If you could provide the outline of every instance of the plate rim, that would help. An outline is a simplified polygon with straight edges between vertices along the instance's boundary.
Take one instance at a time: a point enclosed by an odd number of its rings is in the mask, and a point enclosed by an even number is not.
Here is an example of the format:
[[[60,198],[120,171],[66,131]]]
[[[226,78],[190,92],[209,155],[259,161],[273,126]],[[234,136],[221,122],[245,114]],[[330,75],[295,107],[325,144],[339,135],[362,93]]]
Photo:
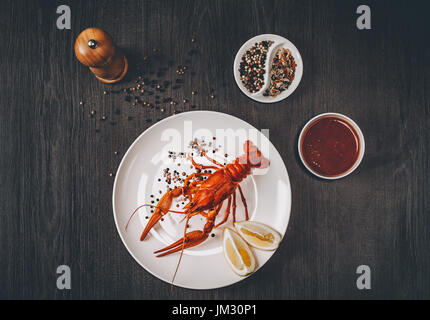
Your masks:
[[[119,174],[119,173],[123,166],[128,154],[133,148],[149,131],[151,129],[162,124],[162,123],[184,115],[184,114],[197,113],[210,113],[224,116],[228,116],[245,123],[257,130],[260,131],[252,125],[242,119],[227,113],[209,110],[192,110],[169,116],[154,124],[146,129],[140,134],[138,136],[128,148],[124,154],[116,171],[114,182],[112,189],[112,212],[117,232],[123,244],[128,252],[139,265],[146,271],[156,278],[164,282],[169,283],[171,282],[157,275],[141,263],[128,245],[121,232],[115,209],[115,198]],[[281,155],[269,138],[266,137],[269,142],[282,161],[282,164],[286,172],[287,181],[289,186],[288,191],[288,196],[290,200],[288,209],[288,218],[284,228],[284,230],[279,230],[282,234],[281,244],[285,236],[290,222],[292,203],[292,192],[291,183],[287,168]],[[269,261],[279,248],[279,246],[263,264],[254,272],[247,276],[241,278],[237,281],[228,284],[207,288],[196,288],[191,286],[174,284],[175,286],[187,289],[198,290],[209,290],[218,289],[230,286],[240,282],[248,278],[258,272]]]

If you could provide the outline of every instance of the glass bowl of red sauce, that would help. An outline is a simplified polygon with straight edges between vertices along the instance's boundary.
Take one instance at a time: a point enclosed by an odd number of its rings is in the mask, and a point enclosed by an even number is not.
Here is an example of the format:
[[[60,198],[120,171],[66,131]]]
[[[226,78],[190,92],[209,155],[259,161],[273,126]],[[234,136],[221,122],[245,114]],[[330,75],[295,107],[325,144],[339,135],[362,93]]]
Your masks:
[[[298,149],[299,155],[305,167],[312,173],[320,178],[329,179],[337,179],[345,177],[354,171],[359,165],[364,155],[365,145],[364,137],[358,125],[352,120],[346,116],[338,113],[324,113],[313,118],[305,125],[300,134],[298,142]]]

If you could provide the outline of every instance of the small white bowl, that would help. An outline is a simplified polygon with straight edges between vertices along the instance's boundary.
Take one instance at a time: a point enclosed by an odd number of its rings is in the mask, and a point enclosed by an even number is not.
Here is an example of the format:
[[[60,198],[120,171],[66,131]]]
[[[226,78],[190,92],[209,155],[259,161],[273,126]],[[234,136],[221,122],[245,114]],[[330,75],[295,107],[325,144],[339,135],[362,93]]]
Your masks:
[[[292,42],[285,38],[274,34],[263,34],[253,37],[244,43],[237,53],[233,65],[233,71],[234,77],[239,88],[245,95],[254,100],[263,103],[274,103],[283,100],[293,93],[300,83],[303,73],[303,62],[300,54],[298,50]],[[269,40],[274,42],[269,48],[266,58],[264,80],[264,85],[257,93],[250,93],[244,86],[241,80],[239,70],[242,57],[245,52],[257,42],[264,41]],[[295,76],[288,89],[282,92],[276,97],[266,96],[263,95],[264,91],[269,87],[270,83],[269,75],[272,65],[273,58],[278,48],[284,48],[290,50],[296,64]]]
[[[321,114],[314,117],[308,121],[301,131],[298,140],[298,152],[301,160],[303,164],[311,173],[320,178],[324,179],[333,180],[342,178],[350,174],[358,167],[361,162],[364,155],[365,147],[365,142],[363,134],[361,130],[357,124],[353,120],[346,116],[338,113],[334,113],[330,112]],[[307,129],[318,120],[325,117],[336,117],[346,122],[352,126],[356,133],[357,133],[360,145],[360,150],[357,159],[352,167],[345,172],[341,174],[334,176],[325,176],[317,173],[310,167],[308,165],[304,159],[301,146],[302,144],[302,140],[304,137],[304,133],[307,132]]]

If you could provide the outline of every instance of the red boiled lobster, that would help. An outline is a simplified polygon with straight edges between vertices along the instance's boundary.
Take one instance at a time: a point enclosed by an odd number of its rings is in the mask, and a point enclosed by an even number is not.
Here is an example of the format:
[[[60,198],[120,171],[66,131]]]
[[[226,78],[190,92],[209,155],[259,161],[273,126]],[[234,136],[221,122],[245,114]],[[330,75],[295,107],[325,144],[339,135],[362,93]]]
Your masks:
[[[231,163],[224,166],[215,160],[209,157],[203,149],[195,141],[194,144],[199,150],[201,154],[214,164],[210,166],[203,165],[196,163],[192,157],[188,157],[198,172],[193,173],[186,178],[182,187],[177,187],[164,194],[156,206],[146,204],[138,207],[133,213],[130,218],[142,207],[146,206],[155,207],[154,211],[139,240],[143,241],[153,226],[168,212],[172,212],[184,214],[186,219],[184,237],[164,248],[154,252],[160,257],[182,250],[181,257],[184,249],[198,245],[207,239],[213,228],[216,228],[227,221],[232,207],[233,221],[236,222],[236,189],[238,189],[242,201],[244,205],[246,220],[249,219],[248,211],[246,201],[239,183],[249,175],[254,168],[265,168],[269,166],[269,160],[264,157],[261,152],[252,142],[248,140],[244,144],[244,154],[238,157]],[[199,230],[186,232],[188,221],[191,217],[199,214],[206,218],[206,223],[201,231]],[[180,196],[184,196],[190,200],[184,207],[184,211],[178,211],[170,210],[173,199]],[[215,220],[225,200],[229,201],[222,221],[215,225]],[[204,169],[216,169],[213,173],[200,171]],[[203,180],[204,176],[208,177]]]

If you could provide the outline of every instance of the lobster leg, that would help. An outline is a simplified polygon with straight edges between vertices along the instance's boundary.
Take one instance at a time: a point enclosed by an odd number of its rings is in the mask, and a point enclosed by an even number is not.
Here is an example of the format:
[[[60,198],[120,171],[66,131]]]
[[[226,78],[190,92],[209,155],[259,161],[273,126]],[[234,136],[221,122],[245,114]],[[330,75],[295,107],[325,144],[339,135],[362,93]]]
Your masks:
[[[202,170],[203,169],[215,169],[215,170],[219,169],[218,167],[214,166],[206,166],[195,162],[193,158],[190,156],[188,156],[188,158],[192,163],[195,168],[198,169]]]
[[[243,193],[241,188],[239,184],[238,183],[238,188],[240,193],[241,199],[245,208],[246,220],[249,220],[249,216],[248,211],[246,200]]]
[[[201,173],[193,173],[187,177],[184,181],[184,187],[186,187],[190,180],[195,177],[208,176],[211,174],[209,173],[199,172]]]
[[[194,142],[194,143],[198,148],[201,154],[207,159],[213,163],[221,167],[225,167],[224,166],[215,160],[211,158],[206,154],[205,150],[204,150],[199,146],[197,142]]]
[[[213,227],[216,228],[226,222],[230,213],[230,209],[231,205],[232,196],[229,196],[228,201],[227,207],[225,213],[225,215],[222,221]]]
[[[236,190],[234,190],[233,195],[232,213],[233,215],[233,222],[236,222]]]

